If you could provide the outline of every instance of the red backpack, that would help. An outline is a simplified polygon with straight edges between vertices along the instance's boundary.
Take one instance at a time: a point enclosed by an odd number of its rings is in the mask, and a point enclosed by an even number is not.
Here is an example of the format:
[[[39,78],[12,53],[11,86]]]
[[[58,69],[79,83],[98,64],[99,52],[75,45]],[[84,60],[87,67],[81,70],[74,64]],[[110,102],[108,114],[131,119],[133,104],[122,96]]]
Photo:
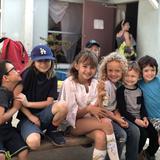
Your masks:
[[[15,67],[15,68],[21,72],[23,71],[27,64],[29,60],[28,54],[27,53],[25,49],[23,44],[19,41],[15,41],[11,39],[7,38],[6,39],[5,37],[0,39],[0,43],[3,42],[2,50],[1,51],[0,55],[0,59],[7,60],[11,61],[12,63]]]

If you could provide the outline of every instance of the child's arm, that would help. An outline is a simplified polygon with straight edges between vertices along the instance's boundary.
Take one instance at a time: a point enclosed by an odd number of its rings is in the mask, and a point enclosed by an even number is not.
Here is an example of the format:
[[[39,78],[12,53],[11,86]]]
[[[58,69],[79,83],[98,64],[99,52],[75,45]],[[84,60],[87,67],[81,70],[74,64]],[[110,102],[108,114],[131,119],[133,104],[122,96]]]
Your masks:
[[[21,93],[16,97],[18,101],[20,101],[23,105],[24,107],[29,108],[36,108],[34,109],[38,108],[39,109],[44,108],[48,106],[53,104],[54,100],[52,97],[48,97],[46,101],[32,102],[28,101],[26,96],[22,93]]]
[[[77,116],[77,118],[80,118],[84,116],[88,113],[89,113],[98,119],[98,120],[103,117],[106,117],[107,113],[106,115],[106,109],[102,107],[98,107],[97,105],[91,105],[91,104],[81,109],[78,109]]]
[[[27,108],[23,107],[22,106],[21,110],[30,121],[38,126],[40,126],[40,122],[39,118],[31,113]]]
[[[19,101],[17,97],[18,97],[19,94],[21,94],[23,88],[22,84],[19,84],[19,86],[18,84],[14,90],[14,92],[13,92],[15,97],[16,97],[13,102],[14,106],[19,106],[20,109],[26,116],[30,121],[39,126],[40,126],[40,122],[38,117],[34,116],[28,109],[23,107],[21,101]]]
[[[112,113],[114,114],[108,117],[118,123],[121,127],[126,128],[128,128],[128,122],[125,120],[124,119],[118,111],[119,110],[116,110]]]
[[[5,110],[4,106],[1,105],[0,108],[0,124],[2,124],[6,122],[11,119],[11,118],[21,107],[21,103],[20,103],[14,98],[19,91],[23,88],[22,87],[21,85],[17,85],[20,87],[15,87],[18,89],[15,89],[14,93],[13,91],[13,97],[14,99],[13,100],[12,106],[5,112]],[[7,96],[6,98],[7,95],[5,93],[6,92],[0,93],[3,94],[2,96],[4,99],[3,98],[4,102],[9,100],[6,100]]]
[[[0,125],[4,124],[6,122],[11,119],[11,118],[19,109],[19,108],[15,106],[10,109],[9,109],[6,113],[4,107],[0,106]]]

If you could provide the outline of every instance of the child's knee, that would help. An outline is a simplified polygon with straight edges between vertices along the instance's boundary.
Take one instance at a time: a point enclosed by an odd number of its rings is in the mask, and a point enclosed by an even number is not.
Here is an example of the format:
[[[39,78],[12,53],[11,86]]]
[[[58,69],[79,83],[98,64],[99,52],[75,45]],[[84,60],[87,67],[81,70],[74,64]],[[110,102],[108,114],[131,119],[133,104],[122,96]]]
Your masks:
[[[67,104],[65,101],[60,101],[56,103],[52,106],[52,113],[55,114],[59,112],[60,113],[64,113],[62,114],[67,115],[68,111]]]
[[[62,113],[67,114],[68,112],[67,103],[63,101],[64,102],[59,102],[59,109]]]
[[[18,160],[26,160],[28,156],[28,149],[26,149],[22,151],[18,154],[17,158],[18,156]]]
[[[5,160],[5,154],[4,153],[0,153],[0,160]]]
[[[40,143],[41,139],[40,134],[36,133],[33,133],[27,137],[26,142],[30,149],[34,150],[38,149],[39,146],[40,148]]]
[[[107,118],[103,118],[102,121],[105,128],[106,126],[106,128],[108,132],[108,133],[112,133],[113,131],[112,121],[111,120]]]

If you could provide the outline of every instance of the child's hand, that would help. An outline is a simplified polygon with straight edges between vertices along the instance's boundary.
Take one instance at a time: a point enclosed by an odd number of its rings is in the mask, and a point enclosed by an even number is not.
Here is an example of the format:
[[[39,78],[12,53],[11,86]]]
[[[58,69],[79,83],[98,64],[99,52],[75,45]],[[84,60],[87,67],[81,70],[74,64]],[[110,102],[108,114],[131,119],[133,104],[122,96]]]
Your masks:
[[[144,126],[146,129],[149,124],[149,122],[147,118],[145,117],[144,116],[143,121],[145,126]]]
[[[114,114],[112,111],[108,111],[105,107],[106,117],[113,119],[111,118],[115,115]]]
[[[31,115],[29,118],[30,121],[36,125],[40,127],[40,121],[38,117],[34,115]]]
[[[128,128],[129,124],[128,126],[128,122],[121,117],[121,118],[118,119],[118,121],[119,125],[123,128]]]
[[[16,95],[16,100],[20,101],[23,105],[25,107],[29,107],[29,103],[26,96],[22,93],[20,93],[17,97]]]
[[[144,121],[140,119],[136,119],[135,122],[138,126],[143,127],[145,127],[145,125]]]
[[[89,113],[95,117],[99,120],[101,119],[99,118],[106,117],[106,109],[102,107],[98,107],[94,105],[90,105],[87,107],[88,113]]]

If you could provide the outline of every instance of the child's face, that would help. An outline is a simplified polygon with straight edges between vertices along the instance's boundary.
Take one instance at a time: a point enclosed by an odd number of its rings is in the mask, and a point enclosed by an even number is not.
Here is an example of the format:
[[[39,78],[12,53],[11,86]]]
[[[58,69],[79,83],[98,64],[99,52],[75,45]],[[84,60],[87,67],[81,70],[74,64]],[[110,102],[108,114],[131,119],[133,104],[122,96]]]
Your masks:
[[[79,81],[83,82],[87,82],[89,80],[93,77],[94,77],[94,76],[96,73],[96,67],[93,67],[85,63],[78,63],[80,64],[76,64],[75,67],[77,69],[78,73],[78,77]]]
[[[35,61],[35,65],[34,63],[36,69],[41,72],[44,73],[46,73],[51,67],[51,60],[38,60],[40,61]]]
[[[20,72],[17,72],[15,68],[12,64],[8,63],[6,63],[6,67],[7,71],[6,75],[9,80],[13,82],[17,82],[21,81],[21,77],[19,73]]]
[[[156,67],[154,67],[147,65],[149,66],[144,67],[142,70],[142,75],[145,82],[148,82],[154,79],[156,75]]]
[[[133,69],[129,70],[124,76],[124,84],[129,87],[134,87],[137,83],[139,79],[139,74],[141,74]]]
[[[90,48],[89,49],[90,51],[94,53],[98,58],[100,54],[100,47],[99,47],[95,45],[94,45]]]
[[[107,64],[107,75],[109,80],[113,83],[117,83],[122,77],[123,72],[122,69],[120,62],[116,61],[112,61],[108,63]]]

